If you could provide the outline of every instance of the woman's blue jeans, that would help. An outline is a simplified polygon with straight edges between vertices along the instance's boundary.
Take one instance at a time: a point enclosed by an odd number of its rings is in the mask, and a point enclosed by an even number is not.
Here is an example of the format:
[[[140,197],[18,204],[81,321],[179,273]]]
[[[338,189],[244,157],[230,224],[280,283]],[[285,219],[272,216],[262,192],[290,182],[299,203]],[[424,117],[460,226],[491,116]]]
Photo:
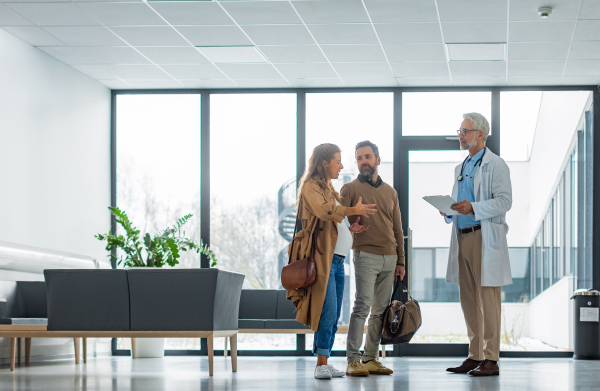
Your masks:
[[[345,275],[344,270],[344,256],[334,254],[331,267],[325,300],[323,307],[319,324],[318,331],[314,333],[313,353],[319,355],[330,357],[336,334],[338,328],[337,325],[341,312],[342,303],[343,299]]]

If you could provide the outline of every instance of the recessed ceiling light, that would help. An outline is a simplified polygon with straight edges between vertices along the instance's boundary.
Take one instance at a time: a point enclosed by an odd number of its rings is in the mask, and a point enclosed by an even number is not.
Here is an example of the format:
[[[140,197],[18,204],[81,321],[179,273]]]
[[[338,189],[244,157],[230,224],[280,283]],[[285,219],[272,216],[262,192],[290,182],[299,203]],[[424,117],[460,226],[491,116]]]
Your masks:
[[[450,43],[446,45],[450,61],[506,61],[506,43]]]
[[[261,54],[255,46],[228,46],[224,47],[196,47],[198,50],[215,63],[268,63],[267,59]]]

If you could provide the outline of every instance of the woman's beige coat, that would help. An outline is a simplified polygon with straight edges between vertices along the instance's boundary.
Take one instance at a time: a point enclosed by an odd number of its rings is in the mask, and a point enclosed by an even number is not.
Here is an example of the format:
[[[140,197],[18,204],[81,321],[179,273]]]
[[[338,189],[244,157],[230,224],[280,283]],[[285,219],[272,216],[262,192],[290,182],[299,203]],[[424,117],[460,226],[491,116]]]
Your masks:
[[[315,251],[315,259],[317,276],[314,285],[297,291],[291,290],[287,291],[287,298],[292,300],[297,310],[296,321],[311,327],[313,331],[317,332],[326,294],[331,265],[338,236],[337,223],[341,223],[345,217],[346,207],[340,205],[336,205],[334,199],[327,197],[324,190],[320,188],[318,184],[311,179],[305,182],[300,203],[299,217],[302,221],[302,230],[296,234],[294,241],[290,244],[291,262],[308,257],[312,248],[311,236],[314,230],[318,228],[317,245],[317,251]]]

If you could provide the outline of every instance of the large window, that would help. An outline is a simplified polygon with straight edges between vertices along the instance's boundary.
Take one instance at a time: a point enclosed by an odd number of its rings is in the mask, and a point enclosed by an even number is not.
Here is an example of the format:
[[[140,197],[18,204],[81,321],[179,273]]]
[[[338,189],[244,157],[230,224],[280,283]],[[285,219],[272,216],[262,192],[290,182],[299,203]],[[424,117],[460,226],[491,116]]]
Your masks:
[[[133,223],[142,233],[155,234],[174,224],[177,220],[187,214],[194,214],[184,228],[188,236],[199,241],[200,237],[200,94],[135,95],[118,95],[117,100],[117,206],[126,212]],[[166,349],[198,349],[199,339],[166,339]],[[183,252],[178,267],[200,267],[200,256],[194,252]],[[130,339],[118,338],[118,347],[126,349],[130,349]]]
[[[491,92],[403,92],[402,97],[402,136],[457,136],[456,130],[460,128],[463,113],[477,112],[483,115],[491,122]]]

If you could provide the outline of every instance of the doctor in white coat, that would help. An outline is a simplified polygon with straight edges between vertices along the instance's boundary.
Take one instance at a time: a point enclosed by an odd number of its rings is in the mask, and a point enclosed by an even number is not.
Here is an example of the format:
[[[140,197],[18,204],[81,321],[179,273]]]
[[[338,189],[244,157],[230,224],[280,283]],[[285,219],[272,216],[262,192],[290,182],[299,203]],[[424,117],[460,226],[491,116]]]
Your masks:
[[[508,229],[505,219],[506,212],[512,208],[512,193],[509,169],[505,161],[484,146],[490,130],[488,120],[480,113],[468,113],[463,115],[464,119],[458,132],[461,149],[469,151],[469,156],[455,170],[455,181],[451,197],[458,202],[451,208],[458,212],[458,216],[445,216],[446,222],[453,224],[446,281],[458,283],[460,301],[466,323],[469,339],[469,357],[458,367],[446,370],[455,373],[467,373],[473,376],[490,376],[499,375],[499,368],[498,364],[501,332],[501,294],[502,286],[512,284],[507,241],[506,237]]]

